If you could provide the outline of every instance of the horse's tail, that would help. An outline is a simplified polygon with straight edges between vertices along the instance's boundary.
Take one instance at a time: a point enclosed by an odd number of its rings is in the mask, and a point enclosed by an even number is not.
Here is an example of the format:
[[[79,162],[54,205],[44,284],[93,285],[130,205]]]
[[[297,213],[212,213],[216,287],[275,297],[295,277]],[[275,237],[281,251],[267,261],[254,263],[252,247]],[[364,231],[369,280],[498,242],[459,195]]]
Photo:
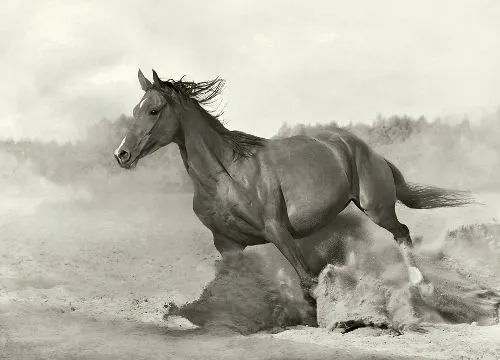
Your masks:
[[[409,208],[420,209],[428,209],[446,207],[457,207],[469,204],[477,203],[471,192],[466,191],[452,190],[426,185],[415,184],[406,182],[401,172],[397,167],[387,160],[386,161],[392,172],[396,188],[397,199]]]

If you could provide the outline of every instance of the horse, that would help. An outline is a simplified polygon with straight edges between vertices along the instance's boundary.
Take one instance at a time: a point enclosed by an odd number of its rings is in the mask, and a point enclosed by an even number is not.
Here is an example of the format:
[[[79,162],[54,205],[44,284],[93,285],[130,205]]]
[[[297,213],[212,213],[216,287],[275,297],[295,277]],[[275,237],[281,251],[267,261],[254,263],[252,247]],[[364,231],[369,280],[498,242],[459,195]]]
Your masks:
[[[138,77],[144,95],[133,110],[134,120],[114,154],[119,166],[128,169],[134,168],[140,159],[171,143],[177,144],[185,167],[194,187],[193,210],[201,222],[212,232],[214,245],[222,257],[242,251],[248,246],[270,243],[275,245],[296,271],[306,300],[314,306],[314,288],[317,283],[317,275],[308,266],[295,240],[318,232],[352,202],[376,224],[390,232],[398,245],[407,268],[409,281],[424,293],[433,293],[432,283],[426,280],[416,264],[413,252],[413,244],[408,227],[399,221],[394,206],[398,200],[409,208],[420,209],[463,206],[474,202],[469,192],[444,189],[433,186],[409,183],[395,165],[372,149],[366,142],[347,130],[341,128],[320,132],[314,136],[299,135],[281,139],[268,139],[226,128],[220,120],[220,116],[207,108],[221,92],[224,86],[224,80],[217,78],[199,83],[185,80],[161,80],[153,69],[153,82],[147,79],[139,68]]]

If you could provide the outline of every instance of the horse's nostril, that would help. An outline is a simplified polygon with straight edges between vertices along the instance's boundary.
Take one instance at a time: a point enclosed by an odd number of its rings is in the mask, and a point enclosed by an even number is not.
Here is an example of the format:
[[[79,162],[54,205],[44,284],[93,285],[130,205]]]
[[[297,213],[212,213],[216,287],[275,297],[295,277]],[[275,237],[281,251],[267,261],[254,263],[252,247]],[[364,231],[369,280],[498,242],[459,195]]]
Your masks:
[[[130,153],[128,151],[124,150],[120,150],[117,155],[118,160],[121,162],[125,162],[129,160],[130,158]]]

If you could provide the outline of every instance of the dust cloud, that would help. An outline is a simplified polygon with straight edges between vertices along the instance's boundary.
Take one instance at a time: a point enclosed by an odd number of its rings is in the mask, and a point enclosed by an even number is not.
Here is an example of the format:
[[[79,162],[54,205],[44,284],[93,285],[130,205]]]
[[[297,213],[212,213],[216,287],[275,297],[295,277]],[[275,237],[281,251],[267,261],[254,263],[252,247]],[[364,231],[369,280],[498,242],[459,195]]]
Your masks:
[[[434,286],[434,292],[430,295],[421,294],[418,289],[410,286],[406,269],[398,249],[388,235],[379,230],[361,232],[345,226],[348,222],[342,217],[363,216],[351,208],[335,221],[334,228],[342,234],[315,244],[315,249],[308,248],[310,252],[317,252],[315,259],[322,258],[321,265],[328,263],[319,276],[319,284],[315,291],[318,304],[317,313],[318,325],[331,330],[336,329],[346,332],[362,327],[375,327],[399,334],[408,331],[423,331],[425,323],[475,323],[481,325],[492,325],[498,323],[500,296],[498,279],[500,275],[499,224],[490,224],[467,226],[448,232],[443,246],[431,252],[421,253],[422,239],[416,249],[419,267]],[[272,248],[244,253],[236,258],[218,264],[215,279],[205,287],[200,297],[189,303],[174,307],[170,314],[183,316],[198,326],[215,329],[227,328],[245,334],[267,329],[283,328],[306,322],[311,310],[302,298],[293,269],[281,259],[277,258]],[[300,244],[307,247],[307,242]],[[481,253],[489,255],[481,257]]]
[[[480,325],[493,325],[498,323],[500,296],[497,279],[500,272],[498,264],[500,254],[497,250],[494,257],[489,256],[489,261],[484,257],[470,258],[470,254],[488,250],[491,254],[498,246],[498,240],[493,244],[486,238],[498,232],[498,225],[490,224],[485,226],[487,235],[482,237],[477,232],[473,242],[466,242],[463,235],[469,232],[470,227],[464,227],[447,234],[444,247],[440,248],[438,252],[427,252],[424,256],[417,245],[418,265],[424,275],[434,285],[434,292],[430,294],[420,292],[418,288],[410,286],[408,276],[397,247],[389,245],[383,246],[377,245],[360,249],[350,249],[348,260],[344,265],[329,265],[322,271],[316,293],[318,297],[318,317],[320,326],[343,331],[351,331],[359,327],[367,326],[378,327],[395,331],[399,333],[406,330],[421,331],[423,323],[476,323]],[[467,255],[467,262],[463,261]]]

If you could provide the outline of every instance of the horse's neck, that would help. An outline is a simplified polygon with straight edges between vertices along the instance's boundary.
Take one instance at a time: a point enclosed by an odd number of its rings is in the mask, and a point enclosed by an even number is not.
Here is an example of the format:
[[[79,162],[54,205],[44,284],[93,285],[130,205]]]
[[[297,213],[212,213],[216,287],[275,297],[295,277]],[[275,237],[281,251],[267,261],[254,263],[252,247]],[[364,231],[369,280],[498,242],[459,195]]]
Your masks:
[[[195,113],[191,115],[195,115],[184,118],[181,122],[181,134],[178,140],[178,144],[185,167],[193,181],[195,186],[206,191],[215,190],[215,186],[219,175],[227,171],[226,166],[231,158],[232,150],[222,136],[213,128],[209,125],[207,121],[202,115]]]

